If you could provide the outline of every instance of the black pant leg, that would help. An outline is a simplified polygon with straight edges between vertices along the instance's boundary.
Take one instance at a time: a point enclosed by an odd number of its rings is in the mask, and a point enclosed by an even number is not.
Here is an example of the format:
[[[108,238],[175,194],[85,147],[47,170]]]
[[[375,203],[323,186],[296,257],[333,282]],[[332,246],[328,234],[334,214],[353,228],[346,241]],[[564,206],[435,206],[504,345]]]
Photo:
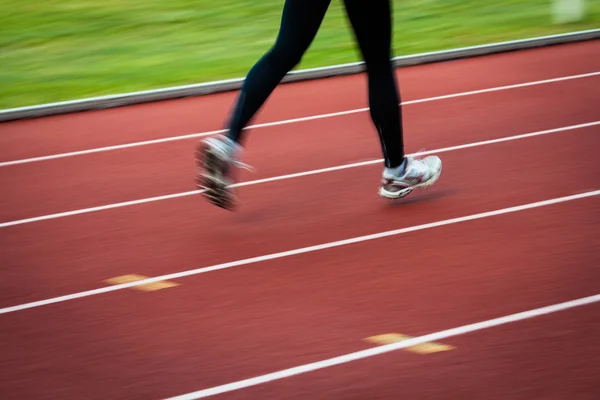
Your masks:
[[[252,68],[248,73],[233,110],[229,124],[229,137],[237,142],[241,142],[243,130],[287,73],[300,62],[304,54],[312,42],[318,31],[329,6],[331,0],[286,0],[284,5],[279,33],[274,45]]]
[[[392,13],[390,0],[345,0],[346,10],[356,39],[367,68],[370,111],[371,117],[379,135],[386,166],[393,169],[404,162],[404,151],[402,117],[400,102],[400,97],[391,60],[392,56],[391,44],[392,40]]]

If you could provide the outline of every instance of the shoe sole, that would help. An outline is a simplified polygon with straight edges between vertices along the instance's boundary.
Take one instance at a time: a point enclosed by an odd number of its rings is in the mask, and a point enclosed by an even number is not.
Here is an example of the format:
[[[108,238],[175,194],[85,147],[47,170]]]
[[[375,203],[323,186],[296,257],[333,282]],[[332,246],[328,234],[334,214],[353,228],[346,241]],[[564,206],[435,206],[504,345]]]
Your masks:
[[[231,191],[228,187],[229,183],[223,173],[227,167],[225,161],[225,154],[201,141],[197,146],[196,155],[196,161],[198,169],[198,173],[196,179],[196,184],[197,188],[203,190],[203,196],[211,203],[221,208],[229,210],[234,209],[234,197]]]
[[[382,187],[380,188],[379,195],[384,198],[393,200],[403,198],[410,194],[414,189],[426,189],[433,185],[433,184],[437,182],[441,175],[442,168],[441,165],[439,171],[431,178],[427,181],[415,185],[401,190],[396,192],[391,192],[386,190]]]

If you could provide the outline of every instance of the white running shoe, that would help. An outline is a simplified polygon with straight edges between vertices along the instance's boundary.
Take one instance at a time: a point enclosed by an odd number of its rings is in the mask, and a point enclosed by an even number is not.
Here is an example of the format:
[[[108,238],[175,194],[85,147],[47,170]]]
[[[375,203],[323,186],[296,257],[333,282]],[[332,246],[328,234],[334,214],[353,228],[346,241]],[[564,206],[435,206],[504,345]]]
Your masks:
[[[404,175],[397,175],[393,169],[385,168],[382,179],[382,183],[379,194],[384,198],[393,199],[403,198],[412,192],[415,188],[426,188],[432,185],[439,179],[442,169],[442,163],[440,158],[436,156],[429,156],[422,159],[416,159],[412,157],[406,157],[405,162]]]
[[[198,143],[196,153],[196,161],[198,170],[196,177],[196,185],[199,189],[203,190],[203,194],[210,202],[219,207],[230,210],[234,208],[236,198],[231,186],[233,182],[232,173],[232,166],[240,166],[251,170],[251,167],[236,160],[236,158],[242,150],[239,145],[223,135],[218,136],[205,139]]]

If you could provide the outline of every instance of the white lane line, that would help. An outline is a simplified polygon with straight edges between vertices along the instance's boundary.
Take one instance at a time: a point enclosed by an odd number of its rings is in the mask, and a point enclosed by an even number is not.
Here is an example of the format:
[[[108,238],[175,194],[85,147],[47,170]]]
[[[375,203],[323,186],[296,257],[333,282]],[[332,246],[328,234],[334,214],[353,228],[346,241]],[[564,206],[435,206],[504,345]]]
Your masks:
[[[1,228],[72,216],[124,207],[159,201],[201,194],[201,190],[190,191],[135,200],[58,213],[0,223]],[[412,154],[417,155],[437,154],[469,148],[493,144],[561,132],[585,128],[600,125],[600,121],[595,121],[591,122],[518,135],[483,141],[426,151]],[[284,175],[250,181],[235,184],[231,187],[242,187],[307,176],[347,169],[371,165],[383,162],[383,159],[375,159],[366,161],[319,169]]]
[[[26,219],[16,220],[0,223],[0,228],[2,228],[48,220],[61,218],[83,214],[107,210],[130,206],[159,201],[181,197],[189,196],[198,194],[203,192],[200,190],[193,191],[183,192],[178,193],[135,200],[93,207],[46,215]]]
[[[339,247],[362,242],[428,229],[501,215],[512,213],[595,196],[600,195],[600,190],[588,192],[516,206],[475,214],[408,227],[342,240],[270,254],[219,264],[211,266],[158,276],[133,282],[125,283],[66,295],[3,308],[0,309],[0,315],[48,305],[96,295],[166,280],[175,280],[183,277],[205,273],[277,259]]]
[[[225,132],[224,129],[184,135],[117,145],[96,148],[85,150],[42,156],[10,161],[0,162],[0,167],[43,161],[76,156],[122,149],[162,143],[208,136]],[[408,101],[399,104],[407,105],[435,101],[486,93],[519,88],[584,78],[592,77],[600,75],[600,71],[588,73],[548,79],[483,89],[438,96]],[[252,125],[249,126],[245,129],[255,129],[295,123],[347,115],[364,112],[369,110],[369,108],[359,108],[345,111],[304,117]]]
[[[346,354],[324,360],[302,365],[247,379],[169,398],[165,400],[195,400],[259,385],[302,374],[379,355],[401,349],[429,342],[439,341],[444,339],[515,322],[533,318],[573,308],[600,302],[600,294],[594,295],[509,315],[453,328],[413,338],[403,341]]]

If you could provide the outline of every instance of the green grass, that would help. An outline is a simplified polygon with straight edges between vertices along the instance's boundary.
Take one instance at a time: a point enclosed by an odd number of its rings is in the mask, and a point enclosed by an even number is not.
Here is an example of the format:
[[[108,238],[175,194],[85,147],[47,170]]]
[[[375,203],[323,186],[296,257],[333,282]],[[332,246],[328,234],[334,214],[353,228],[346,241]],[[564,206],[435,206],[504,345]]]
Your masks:
[[[283,0],[103,0],[4,0],[0,20],[0,108],[6,108],[168,86],[231,78],[243,77],[251,66],[271,45],[277,32]],[[587,0],[587,16],[582,22],[565,25],[554,25],[550,12],[550,0],[400,0],[394,2],[395,26],[395,55],[399,55],[594,28],[600,27],[600,0]],[[332,3],[322,28],[299,68],[322,66],[359,60],[347,22],[342,3],[338,0]]]

